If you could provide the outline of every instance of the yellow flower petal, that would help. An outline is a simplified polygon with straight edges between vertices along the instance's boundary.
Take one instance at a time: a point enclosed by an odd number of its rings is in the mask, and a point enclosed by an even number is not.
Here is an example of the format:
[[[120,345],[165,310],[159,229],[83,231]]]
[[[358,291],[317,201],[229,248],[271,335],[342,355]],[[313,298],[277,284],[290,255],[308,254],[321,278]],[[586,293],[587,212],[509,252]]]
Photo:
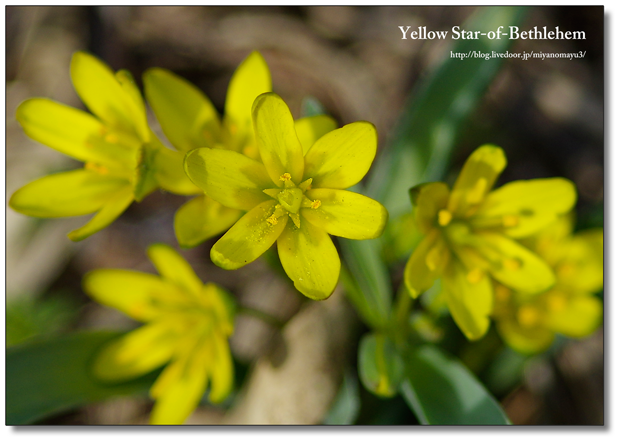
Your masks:
[[[181,424],[188,418],[198,405],[207,385],[207,360],[202,354],[196,353],[191,356],[189,360],[180,359],[167,367],[160,377],[167,379],[167,387],[158,395],[150,417],[150,424],[159,424],[174,425]],[[157,382],[153,387],[157,387]]]
[[[85,292],[99,303],[116,309],[136,320],[144,322],[149,321],[162,314],[157,300],[168,297],[180,295],[178,289],[155,275],[128,270],[112,269],[100,269],[87,274],[83,280],[83,287]]]
[[[563,253],[555,268],[559,284],[578,290],[594,293],[600,291],[603,287],[604,276],[603,229],[592,229],[578,232],[567,245],[560,249]]]
[[[258,96],[272,90],[270,70],[260,52],[254,51],[239,65],[232,77],[228,89],[225,105],[224,120],[233,142],[235,150],[253,138],[252,117],[252,104]]]
[[[497,328],[499,333],[508,346],[518,352],[525,354],[534,354],[542,352],[551,346],[555,338],[554,333],[543,327],[525,328],[521,327],[515,322],[511,320],[497,321]]]
[[[372,239],[381,235],[385,227],[388,217],[388,212],[381,204],[370,198],[356,193],[344,190],[336,190],[321,188],[307,190],[306,195],[311,201],[315,201],[316,208],[301,208],[301,215],[318,227],[330,234],[351,239]]]
[[[71,64],[71,76],[73,84],[79,96],[89,109],[103,121],[113,127],[135,135],[143,141],[148,141],[150,135],[143,110],[136,104],[132,95],[125,90],[109,67],[93,56],[82,52],[76,52],[73,56]]]
[[[248,211],[260,203],[270,199],[262,190],[273,186],[265,167],[259,162],[253,160],[237,152],[219,149],[202,148],[194,150],[187,154],[185,161],[185,170],[192,181],[199,187],[204,190],[209,197],[228,207]]]
[[[143,375],[166,363],[171,357],[177,345],[179,337],[174,331],[174,323],[169,320],[149,323],[112,342],[104,347],[98,354],[94,362],[93,369],[96,377],[106,381],[123,381]]]
[[[504,221],[504,230],[507,235],[517,238],[528,236],[542,229],[557,219],[559,215],[566,213],[572,209],[576,200],[576,191],[573,183],[566,179],[560,178],[550,178],[511,182],[490,193],[471,221],[473,226],[482,225],[490,220],[500,219]]]
[[[17,190],[12,196],[9,202],[9,206],[19,212],[31,216],[49,218],[85,215],[100,210],[113,195],[129,183],[121,179],[110,178],[89,170],[80,169],[74,171],[52,174],[36,180]]]
[[[163,244],[153,244],[148,248],[147,253],[149,258],[163,279],[167,280],[177,285],[188,292],[197,295],[201,291],[203,284],[187,261],[175,250],[170,246]]]
[[[449,251],[440,235],[438,230],[433,230],[421,240],[407,262],[404,272],[404,281],[412,297],[415,298],[432,286],[434,282],[444,270],[450,259],[450,255]]]
[[[174,221],[174,227],[176,236],[180,246],[185,248],[194,247],[206,240],[229,229],[242,215],[242,211],[226,207],[205,195],[202,195],[192,199],[179,208],[175,214]]]
[[[202,147],[213,147],[219,138],[221,129],[219,117],[215,108],[208,98],[199,89],[189,82],[167,70],[159,68],[150,68],[143,76],[146,97],[156,116],[166,136],[175,148],[183,152]]]
[[[210,402],[219,403],[229,396],[234,384],[234,369],[231,355],[228,343],[226,339],[220,336],[212,338],[212,342],[214,354],[210,368],[211,372],[211,389],[209,395]]]
[[[495,279],[508,287],[526,293],[535,294],[549,289],[556,281],[554,274],[550,267],[534,253],[509,238],[497,233],[480,233],[476,236],[481,239],[480,246],[476,249],[489,263],[488,270]]]
[[[302,147],[295,132],[293,118],[287,105],[279,96],[273,93],[265,93],[256,98],[252,107],[252,114],[255,133],[260,155],[269,175],[274,183],[279,186],[283,185],[280,177],[287,173],[291,176],[293,183],[300,184],[304,171],[304,161]]]
[[[89,222],[80,228],[72,231],[66,236],[73,241],[78,241],[82,240],[106,227],[119,217],[134,200],[134,195],[131,187],[125,187],[112,196]]]
[[[445,208],[447,203],[450,192],[446,184],[439,182],[433,182],[435,183],[421,184],[410,189],[410,197],[412,202],[414,215],[414,220],[421,232],[426,233],[437,227],[438,221],[438,213]]]
[[[490,145],[486,145],[478,148],[470,155],[463,167],[451,192],[448,204],[448,210],[459,217],[467,216],[471,208],[476,206],[483,202],[484,198],[493,186],[497,178],[506,166],[506,159],[503,150],[498,147]]]
[[[219,286],[213,283],[208,283],[203,286],[201,298],[213,311],[217,317],[217,324],[218,332],[221,333],[224,340],[234,332],[234,318],[236,311],[236,306],[231,294]]]
[[[464,266],[454,259],[446,269],[442,280],[446,299],[450,312],[456,323],[468,339],[473,340],[479,339],[486,334],[490,321],[489,317],[491,313],[493,304],[493,291],[491,282],[488,276],[483,273],[475,280],[468,277],[469,273]]]
[[[316,115],[314,116],[301,118],[295,121],[295,128],[298,138],[302,145],[304,156],[315,142],[323,136],[337,128],[337,124],[335,120],[329,116],[325,115]]]
[[[212,247],[210,255],[213,262],[224,269],[237,269],[255,260],[269,248],[281,234],[288,221],[288,216],[284,215],[276,219],[274,212],[277,203],[273,199],[260,204],[240,218],[217,243]]]
[[[594,296],[586,295],[574,295],[566,298],[566,305],[562,310],[549,312],[548,316],[546,320],[546,325],[553,331],[572,338],[583,338],[593,333],[601,323],[602,318],[603,308],[601,300]]]
[[[25,133],[31,138],[60,152],[81,161],[98,163],[113,167],[123,164],[135,166],[137,153],[133,148],[116,143],[105,142],[104,138],[106,130],[102,123],[86,112],[43,98],[35,98],[24,101],[17,109],[16,118],[23,128]]]
[[[325,232],[302,219],[301,228],[296,228],[291,221],[278,240],[278,253],[283,267],[288,276],[293,282],[297,290],[313,300],[324,300],[332,294],[336,287],[340,271],[340,261],[338,253],[329,235]]]
[[[139,127],[146,127],[146,131],[150,133],[146,117],[146,108],[140,90],[139,90],[131,73],[128,70],[122,69],[115,73],[116,78],[124,92],[130,97],[138,110],[135,117],[138,121]]]
[[[377,144],[377,133],[373,124],[366,122],[354,122],[336,130],[331,131],[319,139],[310,149],[305,157],[306,167],[304,173],[304,179],[313,178],[312,185],[317,187],[345,189],[358,183],[367,173],[376,154]]]
[[[154,156],[151,167],[154,169],[154,178],[159,186],[163,189],[175,194],[184,195],[191,195],[203,193],[203,191],[195,185],[189,178],[185,172],[184,167],[184,161],[185,153],[178,151],[174,151],[162,145],[160,141],[151,142],[154,150]],[[152,140],[156,139],[154,134]]]

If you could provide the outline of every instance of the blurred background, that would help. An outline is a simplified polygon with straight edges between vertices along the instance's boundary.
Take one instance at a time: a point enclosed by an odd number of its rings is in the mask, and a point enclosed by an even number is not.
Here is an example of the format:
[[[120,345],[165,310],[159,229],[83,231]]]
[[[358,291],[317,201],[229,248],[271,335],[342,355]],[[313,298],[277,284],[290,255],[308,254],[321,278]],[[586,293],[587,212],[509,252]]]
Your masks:
[[[448,56],[453,40],[403,40],[398,25],[444,30],[463,23],[477,8],[470,7],[6,7],[6,197],[31,180],[53,172],[79,167],[78,163],[26,137],[14,117],[17,104],[30,97],[47,97],[78,108],[84,108],[71,85],[69,68],[72,52],[85,49],[116,69],[129,69],[141,87],[141,75],[148,67],[166,67],[197,85],[222,112],[228,83],[235,68],[253,50],[260,50],[270,67],[274,88],[299,118],[303,98],[313,96],[341,125],[362,119],[377,126],[380,149],[385,148],[410,93],[425,75]],[[310,303],[262,259],[231,274],[214,266],[208,256],[215,239],[182,253],[203,280],[219,283],[232,292],[240,304],[263,311],[288,323],[282,332],[253,316],[238,316],[232,343],[239,390],[221,407],[201,406],[187,422],[196,424],[281,423],[315,424],[324,422],[345,379],[359,390],[358,424],[416,424],[416,419],[401,398],[382,400],[364,391],[355,374],[357,341],[365,329],[339,290],[326,302]],[[587,52],[585,59],[507,60],[461,133],[450,163],[452,180],[473,148],[488,142],[504,147],[509,163],[498,184],[517,179],[563,176],[574,181],[578,189],[577,228],[602,227],[604,215],[604,98],[603,8],[538,7],[530,9],[522,28],[543,27],[585,31],[587,40],[518,40],[510,51]],[[172,216],[186,198],[157,191],[139,204],[133,204],[115,223],[83,242],[73,244],[65,234],[86,222],[80,218],[45,220],[23,216],[7,208],[6,241],[7,345],[83,329],[132,329],[136,324],[116,311],[92,303],[81,290],[81,276],[96,268],[123,268],[155,272],[145,255],[146,246],[157,241],[176,246]],[[602,424],[604,420],[604,343],[602,328],[588,340],[557,343],[548,353],[526,360],[510,381],[493,379],[467,355],[476,349],[473,345],[454,345],[454,352],[489,386],[515,424]],[[73,410],[43,421],[48,424],[146,424],[151,404],[147,397],[115,399]],[[151,113],[149,122],[158,135],[162,133]]]

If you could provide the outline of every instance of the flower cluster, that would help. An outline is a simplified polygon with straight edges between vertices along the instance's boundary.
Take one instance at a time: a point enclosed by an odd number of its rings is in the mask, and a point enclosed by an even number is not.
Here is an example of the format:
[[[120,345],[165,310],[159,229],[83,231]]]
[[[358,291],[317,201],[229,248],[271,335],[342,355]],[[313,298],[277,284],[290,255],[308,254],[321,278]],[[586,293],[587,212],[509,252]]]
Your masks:
[[[550,346],[558,334],[573,338],[582,338],[588,336],[599,326],[602,316],[602,301],[594,295],[603,288],[603,229],[591,229],[572,234],[572,223],[568,216],[564,216],[525,243],[546,261],[556,274],[557,282],[550,290],[534,295],[512,290],[500,284],[495,286],[495,304],[493,316],[497,323],[497,329],[504,341],[513,349],[526,354],[541,352]]]
[[[73,158],[85,163],[82,169],[52,174],[29,183],[14,193],[9,202],[11,208],[26,215],[48,218],[96,214],[86,225],[69,233],[70,240],[79,241],[108,226],[134,201],[140,201],[158,187],[177,194],[191,194],[199,191],[184,174],[182,166],[183,154],[164,147],[148,127],[144,103],[130,73],[123,70],[116,73],[96,58],[83,52],[77,52],[71,60],[71,76],[75,89],[92,114],[43,98],[28,99],[18,107],[16,117],[29,137]]]
[[[368,171],[376,153],[377,137],[374,126],[366,122],[357,122],[329,132],[311,144],[312,139],[299,137],[290,110],[278,95],[266,92],[256,99],[252,107],[253,123],[261,162],[232,150],[203,148],[190,151],[185,160],[186,172],[195,184],[204,190],[207,196],[228,207],[247,211],[211,249],[211,260],[223,269],[237,269],[255,260],[276,242],[281,263],[297,289],[308,297],[318,300],[327,298],[335,290],[340,270],[340,259],[329,234],[352,239],[368,239],[378,237],[384,229],[388,215],[386,209],[379,203],[362,195],[344,190],[359,182]]]
[[[148,126],[145,102],[128,71],[115,72],[93,56],[78,51],[71,61],[71,75],[76,91],[92,114],[41,98],[27,100],[17,109],[17,118],[28,136],[84,163],[83,169],[53,174],[29,183],[12,195],[9,205],[18,212],[37,217],[63,217],[97,213],[86,225],[68,234],[72,240],[81,240],[111,224],[134,201],[139,201],[158,188],[192,197],[175,214],[174,229],[181,247],[195,246],[209,238],[224,233],[210,251],[211,260],[222,269],[234,270],[251,263],[276,244],[282,267],[298,291],[314,300],[324,300],[334,292],[340,276],[341,260],[330,235],[357,240],[378,238],[389,220],[386,208],[375,200],[348,190],[365,178],[377,153],[377,131],[370,122],[359,121],[338,128],[334,119],[324,115],[294,119],[287,105],[272,89],[270,70],[262,56],[254,51],[238,66],[229,84],[223,117],[196,86],[165,69],[151,68],[144,74],[145,96],[173,149],[164,146]],[[492,190],[507,161],[502,148],[486,145],[475,150],[467,160],[452,189],[440,181],[412,187],[414,237],[422,237],[405,266],[404,284],[414,299],[441,279],[441,295],[460,330],[472,341],[484,336],[494,318],[499,333],[509,346],[524,353],[540,352],[550,346],[557,334],[578,338],[590,334],[600,323],[603,303],[594,295],[603,287],[602,230],[572,233],[573,226],[567,215],[575,204],[576,192],[570,180],[555,178],[512,182]],[[160,276],[115,268],[96,270],[84,276],[83,289],[94,299],[146,324],[103,347],[94,361],[94,374],[102,381],[123,382],[165,366],[149,392],[156,401],[150,420],[156,424],[179,424],[185,421],[208,389],[211,402],[222,402],[233,387],[233,365],[227,338],[232,334],[235,307],[225,290],[214,284],[203,284],[186,261],[170,246],[156,243],[147,252]],[[396,315],[407,318],[410,303],[406,291]],[[380,378],[378,393],[389,393],[388,377]],[[385,343],[380,338],[376,345],[381,353]]]
[[[260,160],[253,129],[251,114],[252,103],[260,94],[271,91],[271,75],[264,58],[257,52],[252,52],[239,66],[233,75],[228,88],[224,114],[222,120],[207,96],[192,84],[169,71],[159,68],[151,68],[144,74],[145,94],[167,138],[176,149],[184,154],[192,150],[205,147],[235,151],[256,160]],[[210,238],[227,230],[240,218],[244,211],[223,204],[203,193],[187,202],[176,212],[174,222],[176,237],[181,247],[193,247]],[[336,128],[336,122],[325,114],[296,120],[295,126],[298,133],[311,144],[313,140]]]
[[[547,290],[555,284],[556,278],[550,266],[536,254],[515,240],[529,236],[541,230],[573,207],[576,197],[574,185],[566,179],[554,178],[511,182],[491,192],[494,182],[507,164],[502,148],[487,145],[479,148],[468,158],[451,191],[445,183],[430,183],[414,187],[411,192],[416,225],[424,235],[408,261],[405,270],[405,283],[414,298],[430,287],[437,278],[441,278],[444,297],[455,322],[469,339],[478,339],[485,334],[490,323],[494,293],[492,279],[518,292],[534,294]]]
[[[121,269],[106,269],[96,270],[86,275],[83,282],[85,292],[100,303],[117,309],[134,319],[147,324],[112,342],[100,352],[94,362],[94,373],[99,379],[112,382],[120,382],[141,376],[167,363],[166,367],[150,389],[150,394],[156,401],[151,417],[152,424],[181,424],[195,409],[206,389],[210,385],[209,399],[213,402],[220,402],[228,396],[233,384],[233,365],[227,340],[233,331],[234,305],[225,291],[213,283],[203,285],[190,266],[178,253],[168,246],[160,244],[149,246],[148,255],[161,276]]]

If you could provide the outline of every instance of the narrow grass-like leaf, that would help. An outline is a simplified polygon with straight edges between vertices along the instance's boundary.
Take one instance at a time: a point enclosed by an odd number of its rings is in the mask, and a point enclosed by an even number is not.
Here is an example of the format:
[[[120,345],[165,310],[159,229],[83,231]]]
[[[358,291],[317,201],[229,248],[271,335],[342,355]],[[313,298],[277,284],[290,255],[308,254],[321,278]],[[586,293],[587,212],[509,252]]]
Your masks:
[[[406,361],[405,378],[401,385],[401,392],[407,402],[422,424],[445,425],[502,425],[511,424],[498,402],[494,398],[465,366],[459,361],[442,352],[439,348],[429,345],[425,345],[409,351]]]
[[[105,343],[123,334],[116,332],[98,331],[77,333],[56,339],[30,343],[8,348],[6,352],[6,425],[22,425],[34,423],[45,417],[89,403],[120,395],[141,394],[145,395],[156,377],[155,373],[122,384],[105,384],[93,378],[89,368],[96,353]]]
[[[389,148],[385,150],[375,167],[368,188],[368,195],[384,204],[393,220],[411,208],[407,195],[408,188],[420,183],[442,178],[461,127],[475,108],[503,62],[504,58],[475,58],[472,54],[476,53],[505,52],[513,42],[504,36],[500,39],[481,38],[469,40],[460,38],[449,50],[454,53],[468,54],[468,58],[451,57],[447,50],[443,63],[426,77],[411,95],[393,137]],[[494,31],[500,26],[504,26],[504,30],[519,24],[525,15],[526,7],[482,7],[460,28],[469,30]]]

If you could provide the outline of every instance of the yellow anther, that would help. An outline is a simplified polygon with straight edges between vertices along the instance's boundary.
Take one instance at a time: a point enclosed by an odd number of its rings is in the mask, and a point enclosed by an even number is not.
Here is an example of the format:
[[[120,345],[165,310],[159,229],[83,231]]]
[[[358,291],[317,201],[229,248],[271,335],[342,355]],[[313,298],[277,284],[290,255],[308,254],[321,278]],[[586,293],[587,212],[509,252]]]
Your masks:
[[[452,218],[453,217],[451,212],[445,209],[443,209],[439,211],[438,216],[438,222],[440,226],[446,226],[451,222]]]
[[[273,226],[274,226],[278,223],[278,219],[275,214],[274,214],[270,216],[270,217],[266,219],[269,224]]]
[[[475,268],[469,272],[466,277],[467,281],[471,284],[475,284],[481,281],[484,275],[483,271],[479,268]]]
[[[291,179],[291,175],[288,173],[284,173],[284,174],[280,176],[279,180],[284,182],[292,180]]]
[[[115,144],[119,142],[119,137],[112,133],[108,133],[104,138],[106,142]]]
[[[547,298],[547,305],[550,310],[556,312],[562,311],[562,310],[566,309],[567,303],[567,299],[562,294],[558,293],[550,293]]]
[[[519,217],[515,215],[504,215],[502,218],[502,223],[504,227],[514,227],[518,225],[519,223]]]
[[[438,267],[440,263],[442,257],[440,252],[440,248],[438,247],[433,247],[427,254],[425,260],[425,262],[427,266],[430,271],[435,271]]]
[[[520,269],[522,265],[520,261],[516,259],[512,258],[508,258],[510,259],[504,259],[503,261],[503,265],[506,269],[511,270],[516,270]]]
[[[110,172],[109,171],[105,166],[94,164],[96,163],[91,162],[87,162],[86,164],[85,162],[85,169],[98,173],[101,175],[106,175]]]
[[[517,320],[522,326],[527,327],[531,327],[535,325],[540,319],[540,313],[532,306],[527,305],[520,308],[517,313]]]
[[[569,263],[565,263],[565,264],[560,265],[558,269],[557,270],[557,275],[561,278],[565,279],[570,277],[574,275],[576,271],[576,269],[575,265]]]
[[[510,290],[506,287],[502,285],[497,285],[495,289],[495,292],[497,301],[501,302],[505,302],[509,300],[510,296]]]
[[[321,201],[319,200],[314,200],[311,205],[312,210],[313,209],[316,209],[320,207],[321,205]]]
[[[487,183],[487,179],[480,177],[471,190],[468,191],[466,195],[466,201],[470,204],[477,204],[481,202],[484,197],[486,189]]]

